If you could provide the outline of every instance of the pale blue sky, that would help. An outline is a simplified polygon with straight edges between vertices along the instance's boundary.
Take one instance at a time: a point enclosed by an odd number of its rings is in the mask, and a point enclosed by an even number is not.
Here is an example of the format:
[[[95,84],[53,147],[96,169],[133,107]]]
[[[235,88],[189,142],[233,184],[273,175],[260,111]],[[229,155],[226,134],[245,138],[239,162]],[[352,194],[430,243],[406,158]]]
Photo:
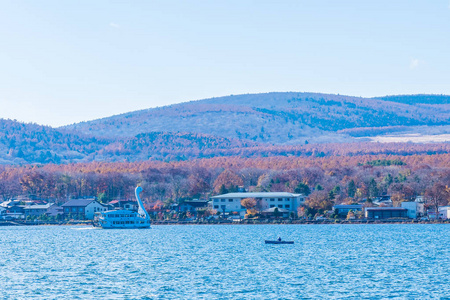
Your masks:
[[[94,0],[78,1],[41,1],[0,0],[0,117],[55,126],[108,116],[134,110],[211,97],[234,94],[285,91],[336,93],[357,96],[373,96],[421,93],[450,94],[450,0],[388,0],[366,1],[357,0],[265,1],[98,1]]]

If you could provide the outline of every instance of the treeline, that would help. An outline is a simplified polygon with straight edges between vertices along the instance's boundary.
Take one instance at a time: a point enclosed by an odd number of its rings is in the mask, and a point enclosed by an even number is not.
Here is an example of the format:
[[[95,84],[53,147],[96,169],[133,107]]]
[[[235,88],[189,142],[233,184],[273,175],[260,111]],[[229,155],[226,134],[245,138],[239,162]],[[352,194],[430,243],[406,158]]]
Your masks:
[[[117,198],[132,198],[135,185],[141,185],[144,190],[143,197],[147,205],[181,202],[187,199],[206,198],[214,194],[237,190],[238,186],[250,191],[282,191],[309,194],[308,206],[313,210],[321,210],[330,209],[333,204],[366,201],[384,195],[389,195],[396,201],[404,201],[420,196],[432,195],[434,189],[443,193],[439,199],[440,203],[447,204],[449,200],[445,193],[450,185],[450,154],[437,154],[430,155],[392,156],[388,155],[340,157],[281,157],[253,158],[227,157],[174,162],[169,163],[157,161],[110,163],[94,163],[59,165],[25,166],[20,167],[6,166],[0,167],[0,197],[5,200],[21,195],[34,195],[59,202],[63,202],[70,198],[94,196],[105,202]]]
[[[304,157],[354,156],[375,155],[396,155],[439,154],[450,153],[450,143],[424,144],[398,143],[387,144],[373,143],[319,144],[307,144],[306,140],[301,140],[302,145],[298,145],[298,141],[293,145],[277,145],[252,141],[247,139],[247,132],[235,132],[243,139],[229,138],[205,134],[180,132],[151,132],[138,134],[134,137],[117,137],[108,139],[101,137],[90,136],[34,124],[26,124],[9,120],[0,120],[0,164],[29,164],[36,163],[45,164],[50,163],[59,164],[79,162],[106,161],[112,162],[157,160],[164,161],[181,161],[202,158],[225,157],[238,156],[244,158],[271,157],[283,156]],[[266,139],[269,135],[270,126],[260,128],[259,135],[262,139]],[[290,134],[291,130],[285,130],[286,134]]]

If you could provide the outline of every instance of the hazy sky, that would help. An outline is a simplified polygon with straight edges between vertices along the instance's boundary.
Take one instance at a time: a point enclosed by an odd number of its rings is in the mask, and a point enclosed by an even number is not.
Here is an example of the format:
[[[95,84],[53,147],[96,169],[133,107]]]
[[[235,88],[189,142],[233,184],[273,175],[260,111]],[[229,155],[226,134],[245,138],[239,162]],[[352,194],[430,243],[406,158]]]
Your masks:
[[[211,97],[234,94],[285,91],[336,93],[357,96],[373,96],[421,93],[450,94],[450,0],[387,0],[365,1],[358,0],[264,1],[169,1],[101,1],[97,0],[75,1],[41,1],[0,0],[0,117],[55,126],[99,118],[134,110]]]

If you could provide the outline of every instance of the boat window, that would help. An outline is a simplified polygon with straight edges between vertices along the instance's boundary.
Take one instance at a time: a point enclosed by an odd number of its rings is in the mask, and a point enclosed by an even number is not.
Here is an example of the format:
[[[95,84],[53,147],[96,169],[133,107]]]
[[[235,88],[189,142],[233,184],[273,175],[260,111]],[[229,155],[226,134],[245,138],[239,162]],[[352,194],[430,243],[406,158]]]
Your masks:
[[[282,201],[283,199],[282,198],[278,198],[278,201]]]
[[[233,199],[229,199],[229,202],[233,202]]]
[[[288,204],[284,206],[286,207],[284,208],[290,208],[290,205]]]

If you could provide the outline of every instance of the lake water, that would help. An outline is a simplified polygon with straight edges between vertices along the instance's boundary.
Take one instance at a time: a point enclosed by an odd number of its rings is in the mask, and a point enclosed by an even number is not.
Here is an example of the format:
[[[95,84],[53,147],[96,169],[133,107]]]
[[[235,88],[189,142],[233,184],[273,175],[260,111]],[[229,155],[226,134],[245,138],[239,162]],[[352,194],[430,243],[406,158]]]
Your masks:
[[[450,225],[441,224],[431,225],[244,225],[154,226],[150,229],[138,230],[106,230],[83,227],[49,226],[37,227],[0,227],[0,299],[234,299],[384,299],[388,298],[409,299],[450,299]],[[264,245],[264,239],[274,239],[279,236],[295,241],[295,245]]]

